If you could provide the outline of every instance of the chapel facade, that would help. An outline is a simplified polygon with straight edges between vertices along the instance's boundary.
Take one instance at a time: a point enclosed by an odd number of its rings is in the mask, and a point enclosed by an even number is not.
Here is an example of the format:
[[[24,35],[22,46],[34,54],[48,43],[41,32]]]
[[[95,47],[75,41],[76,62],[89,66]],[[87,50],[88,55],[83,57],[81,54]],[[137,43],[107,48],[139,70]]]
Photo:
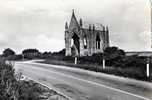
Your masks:
[[[90,56],[95,53],[102,53],[105,48],[108,47],[109,47],[109,30],[107,26],[106,27],[100,24],[85,24],[80,17],[79,23],[75,15],[74,10],[73,10],[70,23],[68,24],[66,21],[65,28],[65,55],[68,56]]]

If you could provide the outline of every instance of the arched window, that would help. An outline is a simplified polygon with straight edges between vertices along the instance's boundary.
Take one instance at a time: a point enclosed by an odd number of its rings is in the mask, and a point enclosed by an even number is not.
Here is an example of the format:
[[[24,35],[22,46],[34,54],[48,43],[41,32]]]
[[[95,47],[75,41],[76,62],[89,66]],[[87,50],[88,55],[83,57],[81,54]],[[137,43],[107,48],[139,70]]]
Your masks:
[[[97,35],[96,40],[96,49],[100,49],[100,40],[101,42],[99,35]]]
[[[87,39],[85,35],[84,37],[84,41],[83,39],[84,45],[84,49],[87,49]]]
[[[78,53],[81,51],[79,49],[80,48],[79,38],[78,35],[74,33],[74,35],[72,36],[72,41],[71,42],[72,42],[71,44],[73,43],[73,45],[72,46],[74,46],[76,50],[78,51]],[[73,41],[73,42],[72,42]]]

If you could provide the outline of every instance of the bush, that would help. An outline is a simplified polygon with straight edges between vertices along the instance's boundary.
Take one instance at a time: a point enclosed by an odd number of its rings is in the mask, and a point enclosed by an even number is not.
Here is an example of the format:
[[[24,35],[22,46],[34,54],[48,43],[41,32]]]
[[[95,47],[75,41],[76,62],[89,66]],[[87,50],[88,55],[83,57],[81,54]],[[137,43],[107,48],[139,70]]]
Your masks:
[[[45,59],[49,58],[52,54],[51,52],[45,52],[43,53],[41,58]]]
[[[18,92],[19,92],[19,95],[18,100],[40,100],[39,96],[42,92],[41,88],[39,87],[38,87],[37,83],[33,83],[32,81],[23,81],[19,84],[21,84],[20,88]]]
[[[93,56],[89,56],[79,57],[79,63],[82,64],[96,64],[101,65],[102,64],[103,54],[102,53],[99,53],[95,54],[91,55]]]
[[[73,62],[74,61],[74,57],[68,56],[62,56],[62,60],[64,61]]]
[[[52,53],[52,55],[56,55],[65,56],[65,49],[60,50],[62,51]]]
[[[17,85],[17,81],[15,77],[15,74],[13,73],[15,73],[12,65],[8,64],[5,63],[5,60],[0,60],[0,74],[1,72],[0,79],[0,100],[10,100],[12,97],[16,97],[16,91]]]
[[[0,74],[1,72],[0,77],[0,100],[40,100],[39,97],[40,93],[41,95],[41,90],[37,85],[30,82],[31,81],[26,81],[20,80],[22,76],[20,75],[22,74],[15,74],[15,71],[12,64],[10,63],[6,63],[6,61],[4,60],[0,60]]]
[[[22,59],[22,55],[18,54],[20,55],[12,55],[5,58],[8,60],[21,60]]]
[[[125,53],[124,50],[120,49],[117,47],[107,47],[104,51],[104,56],[103,54],[104,58],[105,60],[106,58],[107,62],[106,64],[109,66],[118,66],[121,67],[119,66],[123,67],[124,66],[122,62],[123,62],[123,58],[125,57]]]

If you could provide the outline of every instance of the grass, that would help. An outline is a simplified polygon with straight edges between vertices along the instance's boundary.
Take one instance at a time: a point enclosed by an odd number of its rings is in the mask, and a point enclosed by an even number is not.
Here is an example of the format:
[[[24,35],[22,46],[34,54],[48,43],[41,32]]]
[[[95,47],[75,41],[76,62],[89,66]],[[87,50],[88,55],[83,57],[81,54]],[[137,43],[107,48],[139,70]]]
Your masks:
[[[64,98],[61,100],[69,100],[63,96],[59,94],[55,91],[51,89],[47,88],[47,87],[28,79],[21,79],[23,78],[21,73],[15,72],[15,70],[13,65],[14,64],[10,62],[5,60],[5,59],[0,58],[0,90],[0,100],[58,100],[58,98]]]
[[[48,88],[42,85],[31,80],[24,80],[20,83],[22,83],[22,85],[19,91],[20,95],[19,93],[19,100],[49,100],[47,99],[52,100],[58,100],[59,97],[63,99],[64,100],[69,100],[67,99],[63,96],[59,94],[55,91]],[[55,96],[57,97],[54,97]]]
[[[71,61],[67,61],[52,59],[47,59],[44,61],[40,61],[40,63],[52,64],[57,65],[65,65],[63,66],[78,68],[87,70],[91,71],[100,72],[104,73],[111,74],[115,75],[120,76],[131,78],[144,81],[151,81],[151,77],[149,78],[146,77],[146,75],[145,71],[141,70],[140,68],[132,67],[128,67],[124,68],[123,66],[123,68],[119,67],[108,67],[107,65],[106,69],[103,69],[101,65],[95,64],[86,64],[86,63],[84,64],[80,63],[82,64],[78,63],[77,65],[74,64],[74,60],[73,62]]]

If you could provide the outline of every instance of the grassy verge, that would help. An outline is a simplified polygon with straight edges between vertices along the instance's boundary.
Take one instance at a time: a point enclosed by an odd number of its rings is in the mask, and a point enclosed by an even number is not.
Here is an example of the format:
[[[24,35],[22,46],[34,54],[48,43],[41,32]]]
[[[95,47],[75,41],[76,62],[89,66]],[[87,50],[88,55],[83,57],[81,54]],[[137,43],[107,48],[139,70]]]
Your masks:
[[[139,68],[129,67],[126,68],[122,67],[124,68],[118,67],[106,67],[106,69],[103,69],[101,65],[95,64],[86,64],[86,63],[84,64],[80,63],[76,65],[75,66],[74,62],[68,61],[59,60],[53,59],[55,60],[51,59],[47,59],[44,61],[40,61],[39,63],[53,64],[56,65],[65,65],[63,66],[78,68],[92,71],[105,73],[110,74],[116,75],[119,76],[127,77],[139,80],[146,81],[151,81],[151,78],[147,78],[145,72],[146,71],[144,71]]]
[[[0,59],[0,100],[68,100],[67,98],[61,95],[55,91],[48,88],[47,87],[40,84],[27,78],[24,78],[21,73],[15,72],[14,65],[13,67],[13,62],[10,62],[3,59]]]
[[[21,93],[19,97],[19,100],[68,100],[68,99],[61,95],[57,93],[57,92],[46,87],[31,80],[23,80],[22,82],[22,86],[20,90],[22,91],[20,91]]]

